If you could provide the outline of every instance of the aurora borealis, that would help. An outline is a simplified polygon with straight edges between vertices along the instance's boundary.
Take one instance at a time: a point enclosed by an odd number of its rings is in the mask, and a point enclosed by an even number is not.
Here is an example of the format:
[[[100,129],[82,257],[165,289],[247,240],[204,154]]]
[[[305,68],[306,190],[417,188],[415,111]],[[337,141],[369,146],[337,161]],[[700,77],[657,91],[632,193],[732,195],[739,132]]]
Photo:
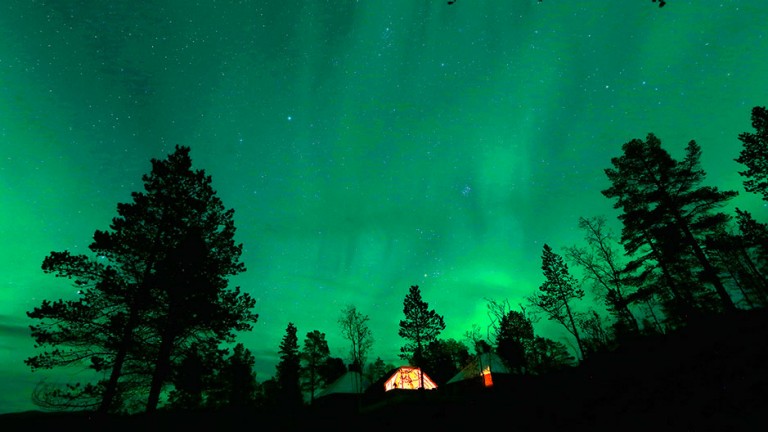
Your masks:
[[[608,185],[604,171],[626,142],[653,132],[676,158],[692,138],[701,145],[708,184],[741,193],[732,203],[765,223],[768,212],[758,196],[744,192],[736,158],[741,147],[737,134],[750,130],[750,108],[768,104],[768,4],[763,0],[670,0],[663,9],[649,1],[462,0],[450,5],[441,0],[285,0],[112,2],[5,0],[0,3],[0,341],[0,413],[35,409],[29,394],[45,373],[32,373],[22,361],[34,352],[25,313],[46,300],[74,297],[75,287],[41,272],[42,259],[53,250],[85,253],[95,230],[108,228],[118,203],[130,201],[130,193],[141,189],[152,158],[165,158],[177,144],[190,146],[194,167],[205,170],[226,207],[235,209],[236,240],[244,245],[245,272],[230,282],[255,296],[259,323],[239,340],[256,355],[259,382],[273,376],[279,342],[289,321],[297,325],[300,342],[313,329],[326,333],[332,356],[346,358],[348,347],[335,322],[347,303],[369,316],[375,344],[369,356],[396,364],[401,340],[396,332],[409,286],[418,284],[428,305],[446,318],[444,337],[460,340],[473,324],[487,328],[486,298],[518,305],[541,284],[541,247],[547,242],[556,252],[581,241],[577,218],[603,215],[616,225],[613,203],[599,193]],[[567,340],[543,318],[536,330],[558,340]]]

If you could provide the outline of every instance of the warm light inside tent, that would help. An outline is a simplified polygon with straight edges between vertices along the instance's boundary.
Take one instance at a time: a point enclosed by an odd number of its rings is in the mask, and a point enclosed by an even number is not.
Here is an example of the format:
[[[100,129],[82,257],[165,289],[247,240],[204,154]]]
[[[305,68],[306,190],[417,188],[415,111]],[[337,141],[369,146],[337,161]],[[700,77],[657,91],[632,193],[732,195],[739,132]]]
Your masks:
[[[419,368],[404,366],[397,369],[384,384],[385,390],[386,391],[397,389],[415,390],[421,388],[422,380],[423,380],[423,389],[433,389],[437,387],[436,383],[428,376],[422,372]]]
[[[492,376],[491,373],[490,366],[486,366],[482,371],[483,381],[485,387],[489,387],[493,386]]]

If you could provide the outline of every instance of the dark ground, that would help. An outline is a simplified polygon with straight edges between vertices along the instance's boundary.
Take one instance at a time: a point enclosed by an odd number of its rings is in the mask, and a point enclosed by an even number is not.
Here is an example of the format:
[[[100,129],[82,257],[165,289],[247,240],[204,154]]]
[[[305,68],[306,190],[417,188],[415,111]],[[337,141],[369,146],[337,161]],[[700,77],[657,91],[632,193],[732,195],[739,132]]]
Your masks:
[[[768,431],[768,310],[755,310],[700,320],[673,334],[639,340],[620,349],[593,357],[578,367],[544,377],[511,377],[507,380],[496,379],[494,388],[443,386],[431,391],[398,391],[376,396],[368,395],[362,400],[338,400],[291,413],[276,412],[200,414],[190,413],[162,413],[149,417],[141,415],[109,418],[100,423],[87,413],[24,413],[0,415],[0,431],[62,429],[71,427],[79,431],[121,428],[159,430],[186,428],[222,430],[256,429],[261,431],[348,430],[374,431],[406,428],[428,430],[496,429],[520,431],[534,430],[647,431]]]

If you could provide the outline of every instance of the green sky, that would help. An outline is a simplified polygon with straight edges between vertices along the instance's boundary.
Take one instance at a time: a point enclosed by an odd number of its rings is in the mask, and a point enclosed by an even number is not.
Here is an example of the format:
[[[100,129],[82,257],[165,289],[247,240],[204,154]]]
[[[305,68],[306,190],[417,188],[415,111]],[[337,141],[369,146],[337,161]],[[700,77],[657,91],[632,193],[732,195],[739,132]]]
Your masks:
[[[488,327],[487,300],[508,301],[514,308],[541,285],[541,250],[546,242],[558,252],[581,241],[577,218],[601,215],[616,223],[612,202],[600,195],[608,183],[603,171],[625,142],[654,132],[673,155],[679,156],[691,138],[701,144],[708,184],[741,192],[733,203],[765,222],[768,211],[757,196],[744,192],[738,170],[739,132],[750,131],[750,108],[768,103],[768,4],[763,0],[670,0],[662,10],[648,0],[595,1],[463,0],[451,5],[439,0],[69,1],[4,0],[0,5],[0,380],[0,413],[34,408],[29,393],[46,374],[31,373],[22,361],[34,353],[25,313],[47,299],[71,298],[75,289],[65,281],[41,273],[42,260],[52,250],[85,253],[96,229],[107,229],[117,205],[142,188],[141,175],[150,171],[150,158],[165,158],[177,144],[190,146],[194,166],[207,171],[226,207],[235,209],[236,239],[244,245],[246,272],[231,281],[257,298],[258,325],[240,340],[256,355],[259,381],[272,377],[279,343],[289,322],[296,324],[301,342],[314,329],[325,333],[333,356],[346,358],[348,348],[335,322],[347,303],[368,315],[375,342],[371,356],[399,365],[398,323],[409,285],[420,285],[424,300],[446,319],[445,337],[460,340],[473,324]],[[536,325],[539,333],[570,344],[562,333],[544,319]]]

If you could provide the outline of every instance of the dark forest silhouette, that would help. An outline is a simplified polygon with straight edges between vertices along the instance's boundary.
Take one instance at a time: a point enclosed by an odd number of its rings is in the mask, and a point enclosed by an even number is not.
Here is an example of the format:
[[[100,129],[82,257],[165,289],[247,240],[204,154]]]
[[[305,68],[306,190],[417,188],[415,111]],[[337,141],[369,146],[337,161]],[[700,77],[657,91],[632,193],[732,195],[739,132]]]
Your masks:
[[[706,185],[706,174],[700,166],[701,148],[690,140],[680,161],[672,158],[655,135],[626,142],[605,172],[612,186],[600,192],[620,210],[621,234],[615,237],[600,216],[579,218],[578,227],[585,233],[585,244],[565,248],[562,255],[545,243],[541,257],[544,282],[517,310],[504,301],[488,300],[489,327],[485,335],[478,327],[465,334],[472,344],[438,337],[445,328],[443,317],[429,308],[418,286],[411,286],[404,297],[399,335],[403,338],[402,360],[427,372],[439,384],[445,383],[480,353],[495,352],[512,372],[490,390],[473,383],[391,396],[375,385],[349,405],[315,404],[317,393],[348,370],[360,371],[370,383],[380,381],[392,367],[378,358],[368,363],[366,354],[374,342],[367,316],[349,304],[339,314],[340,331],[351,344],[349,364],[330,356],[324,332],[307,331],[302,347],[297,327],[289,322],[279,348],[275,377],[259,383],[253,373],[254,357],[235,337],[257,322],[252,296],[228,286],[228,277],[246,270],[239,257],[242,246],[234,242],[233,210],[224,208],[204,170],[193,170],[189,147],[178,146],[165,160],[152,160],[152,172],[142,177],[146,191],[132,194],[132,203],[120,204],[108,230],[95,232],[90,256],[53,252],[43,260],[42,271],[71,280],[81,293],[77,300],[46,301],[30,312],[32,336],[40,353],[24,361],[33,371],[82,364],[94,371],[94,380],[55,387],[41,384],[32,397],[49,414],[1,416],[0,421],[17,421],[28,426],[64,423],[103,426],[116,419],[122,424],[174,426],[176,422],[236,427],[244,420],[279,418],[279,430],[335,424],[343,428],[397,427],[402,418],[418,417],[435,425],[468,427],[489,417],[524,429],[578,425],[595,428],[697,428],[713,426],[741,429],[756,421],[768,398],[767,350],[768,314],[768,225],[740,208],[731,214],[724,209],[737,192]],[[741,164],[745,190],[768,200],[768,112],[763,106],[752,109],[752,131],[738,135],[743,149],[735,160]],[[534,324],[543,317],[563,325],[577,345],[570,351],[565,344],[535,334]],[[592,289],[604,309],[578,307],[586,288]],[[583,270],[583,281],[571,276],[568,264]]]

